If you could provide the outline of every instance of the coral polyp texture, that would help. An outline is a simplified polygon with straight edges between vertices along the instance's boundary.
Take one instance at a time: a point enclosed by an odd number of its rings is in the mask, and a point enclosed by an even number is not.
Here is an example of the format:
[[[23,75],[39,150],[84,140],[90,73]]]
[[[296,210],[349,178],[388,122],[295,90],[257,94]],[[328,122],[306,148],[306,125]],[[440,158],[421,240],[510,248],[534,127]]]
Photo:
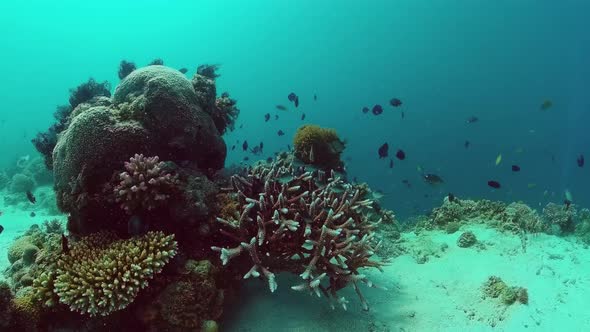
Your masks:
[[[123,309],[133,302],[139,291],[147,286],[149,280],[162,271],[163,267],[177,253],[177,245],[173,235],[166,235],[161,232],[150,232],[142,236],[125,240],[118,239],[112,234],[105,232],[92,234],[71,245],[68,253],[62,253],[59,258],[55,270],[43,274],[35,283],[37,293],[47,298],[49,294],[54,293],[61,303],[68,305],[71,310],[93,316],[98,315],[105,316],[115,311]],[[55,303],[45,301],[50,305]]]
[[[125,162],[125,171],[119,174],[119,181],[114,188],[114,192],[116,200],[127,213],[132,214],[138,209],[151,210],[164,203],[175,189],[178,184],[177,177],[165,171],[165,163],[160,161],[158,157],[145,157],[141,154],[135,154],[135,156],[130,158],[129,162]]]
[[[334,176],[329,177],[321,171],[311,173],[295,167],[286,160],[278,159],[269,166],[261,164],[251,170],[246,177],[235,175],[231,178],[232,189],[239,204],[239,209],[233,218],[217,218],[222,225],[221,232],[235,242],[236,246],[224,248],[216,247],[211,248],[219,252],[221,260],[224,265],[241,255],[249,255],[252,265],[242,278],[263,277],[272,292],[278,287],[274,273],[286,271],[299,274],[302,283],[290,287],[298,291],[309,291],[318,295],[322,293],[330,299],[332,306],[337,303],[346,308],[347,301],[336,292],[351,283],[360,299],[364,309],[369,309],[359,287],[359,282],[375,287],[359,269],[367,267],[380,268],[380,263],[370,260],[377,246],[374,230],[381,220],[370,220],[364,211],[371,210],[374,201],[363,199],[359,189]]]
[[[343,164],[339,158],[345,147],[345,143],[340,139],[334,129],[324,128],[314,125],[302,125],[297,131],[294,137],[293,145],[294,145],[295,156],[304,163],[313,165],[327,169],[334,169],[338,170],[342,168]]]

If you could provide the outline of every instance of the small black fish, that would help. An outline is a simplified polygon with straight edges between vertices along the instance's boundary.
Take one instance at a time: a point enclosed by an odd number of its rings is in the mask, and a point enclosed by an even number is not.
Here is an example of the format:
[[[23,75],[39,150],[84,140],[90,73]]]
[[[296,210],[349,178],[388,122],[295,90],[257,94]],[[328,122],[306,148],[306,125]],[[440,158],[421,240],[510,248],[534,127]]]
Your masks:
[[[232,145],[231,150],[234,151],[236,147],[236,145]]]
[[[564,200],[565,210],[568,210],[570,206],[573,203],[570,200],[566,199]]]
[[[296,100],[295,99],[297,98],[297,95],[295,93],[291,92],[288,96],[288,100],[292,102]]]
[[[577,163],[578,167],[583,167],[585,162],[584,157],[581,153],[577,159]]]
[[[404,119],[405,117],[405,113],[403,110],[401,113],[401,119]]]
[[[369,108],[365,106],[365,107],[362,108],[362,112],[365,114],[369,112]]]
[[[290,145],[291,144],[287,144],[287,150],[289,151],[293,150],[292,149]]]
[[[314,97],[314,101],[317,101],[317,94],[314,94],[313,99]]]
[[[248,145],[247,141],[244,141],[242,145],[243,151],[247,151],[248,149]]]
[[[297,95],[294,101],[294,104],[297,109],[299,105],[299,98]]]
[[[68,241],[67,237],[62,233],[61,238],[62,255],[63,254],[69,254],[69,250]]]
[[[30,190],[26,192],[26,195],[29,201],[34,204],[36,203],[36,199],[32,192]]]
[[[279,136],[283,136],[285,134],[282,130],[278,130],[277,135]]]
[[[243,124],[242,123],[239,127],[239,129],[242,129],[243,128]]]
[[[454,195],[455,194],[450,193],[449,192],[447,197],[449,202],[451,203],[455,202],[456,198]]]
[[[406,187],[411,188],[411,184],[409,180],[405,179],[401,181],[403,182],[402,183],[406,185]]]
[[[270,114],[268,113],[267,112],[264,116],[265,122],[268,122],[270,118]]]
[[[398,107],[402,105],[402,103],[400,99],[396,98],[392,98],[390,101],[390,105],[394,107]]]
[[[288,110],[287,109],[284,105],[276,105],[276,107],[275,105],[276,109],[284,111]]]
[[[471,117],[467,118],[466,122],[470,124],[473,123],[478,122],[479,119],[478,118],[474,116],[469,116]]]
[[[488,186],[492,187],[493,188],[497,189],[501,188],[501,184],[497,181],[493,180],[491,180],[487,182]]]
[[[31,212],[30,215],[30,217],[35,217],[36,215],[36,213],[35,212]]]
[[[263,142],[260,142],[259,147],[262,152],[264,146]]]
[[[406,156],[404,151],[400,149],[398,149],[398,151],[396,153],[396,157],[400,160],[404,160]]]
[[[520,167],[517,165],[512,165],[511,168],[513,172],[518,172],[520,171]]]
[[[372,113],[375,115],[379,115],[383,113],[383,109],[381,105],[377,104],[375,105],[374,105],[372,109]]]
[[[379,159],[382,159],[388,157],[388,150],[389,148],[388,143],[384,143],[379,147],[378,152]]]
[[[277,115],[279,114],[275,115],[275,120],[278,120],[279,119],[279,115]]]
[[[267,163],[272,163],[273,159],[272,157],[268,157],[266,160]]]
[[[242,159],[245,161],[249,161],[249,157],[247,156],[246,156]]]
[[[443,183],[444,183],[443,179],[439,176],[435,174],[422,174],[423,178],[428,184],[433,185],[437,185]]]
[[[188,70],[187,68],[182,68],[178,70],[180,71],[179,72],[183,73],[181,74],[185,74],[189,71]]]
[[[394,164],[393,159],[390,159],[389,167],[390,169],[393,168]]]
[[[4,228],[1,224],[0,227],[0,234],[3,232]]]
[[[467,148],[469,148],[470,144],[471,144],[470,141],[466,140],[464,143],[464,147]]]
[[[304,119],[305,121],[306,115],[304,112],[301,117],[302,122]]]

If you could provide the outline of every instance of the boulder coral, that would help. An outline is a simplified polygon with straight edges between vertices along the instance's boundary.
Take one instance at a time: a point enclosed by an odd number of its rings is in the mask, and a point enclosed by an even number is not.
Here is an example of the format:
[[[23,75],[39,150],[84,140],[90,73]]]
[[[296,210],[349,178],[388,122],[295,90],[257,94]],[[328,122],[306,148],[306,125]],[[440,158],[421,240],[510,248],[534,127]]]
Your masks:
[[[102,191],[104,185],[125,160],[137,153],[157,155],[163,160],[194,167],[203,170],[216,170],[223,166],[226,154],[226,147],[210,116],[202,110],[191,82],[177,70],[157,65],[134,70],[120,83],[109,102],[103,101],[79,105],[72,113],[69,125],[59,136],[53,155],[53,165],[58,206],[61,210],[72,214],[73,230],[83,235],[107,227],[93,224],[114,218],[112,208],[105,199]]]
[[[293,144],[296,157],[304,163],[314,165],[326,169],[340,170],[343,166],[340,156],[345,147],[345,142],[340,139],[334,129],[320,127],[316,125],[303,125],[297,131],[293,140]]]

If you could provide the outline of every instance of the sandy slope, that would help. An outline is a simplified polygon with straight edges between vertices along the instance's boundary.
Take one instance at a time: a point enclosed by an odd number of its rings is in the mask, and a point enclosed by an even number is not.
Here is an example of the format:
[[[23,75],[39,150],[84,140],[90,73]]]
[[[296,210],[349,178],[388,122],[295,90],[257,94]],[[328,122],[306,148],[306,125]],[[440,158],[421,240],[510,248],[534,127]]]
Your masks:
[[[279,281],[279,290],[271,295],[263,282],[251,281],[240,298],[226,318],[223,326],[229,331],[520,331],[590,331],[590,250],[572,240],[543,235],[529,236],[525,254],[519,237],[500,233],[483,225],[471,225],[454,234],[446,234],[438,231],[426,232],[418,237],[412,233],[402,235],[408,247],[433,254],[425,264],[418,264],[412,254],[401,255],[385,268],[385,273],[370,273],[371,279],[389,290],[364,289],[364,293],[372,305],[370,312],[363,312],[354,292],[342,292],[350,302],[347,312],[329,309],[324,299],[313,298],[290,290],[289,286],[297,280],[285,275]],[[500,276],[508,285],[528,288],[530,300],[528,306],[518,303],[508,306],[493,298],[483,299],[481,287],[490,275]],[[456,241],[463,230],[472,230],[486,248],[457,248]],[[449,247],[445,250],[440,250],[443,244]]]

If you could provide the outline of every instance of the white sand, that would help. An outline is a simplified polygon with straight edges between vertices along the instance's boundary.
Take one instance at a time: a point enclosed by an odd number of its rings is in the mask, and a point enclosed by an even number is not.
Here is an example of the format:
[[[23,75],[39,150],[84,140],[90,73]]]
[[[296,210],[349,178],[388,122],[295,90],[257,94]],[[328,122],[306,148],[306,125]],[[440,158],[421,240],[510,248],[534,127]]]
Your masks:
[[[403,235],[407,243],[436,249],[440,257],[432,257],[424,264],[417,264],[412,255],[403,255],[393,260],[383,273],[369,273],[372,281],[389,289],[385,291],[364,288],[363,292],[371,305],[370,312],[363,312],[356,296],[351,290],[341,292],[350,301],[347,311],[329,309],[326,299],[313,297],[290,290],[291,285],[297,283],[297,279],[290,276],[281,276],[277,293],[271,294],[263,282],[250,281],[222,325],[226,331],[456,331],[590,331],[590,251],[573,239],[559,238],[542,234],[528,237],[527,253],[523,253],[521,242],[517,236],[500,233],[483,225],[470,225],[451,235],[438,231],[426,232],[418,237],[412,233]],[[529,305],[517,303],[506,307],[499,299],[483,299],[481,287],[490,275],[500,276],[508,285],[528,288]],[[486,246],[485,250],[457,247],[456,240],[464,230],[472,230]],[[448,244],[446,251],[440,251],[440,244]]]

